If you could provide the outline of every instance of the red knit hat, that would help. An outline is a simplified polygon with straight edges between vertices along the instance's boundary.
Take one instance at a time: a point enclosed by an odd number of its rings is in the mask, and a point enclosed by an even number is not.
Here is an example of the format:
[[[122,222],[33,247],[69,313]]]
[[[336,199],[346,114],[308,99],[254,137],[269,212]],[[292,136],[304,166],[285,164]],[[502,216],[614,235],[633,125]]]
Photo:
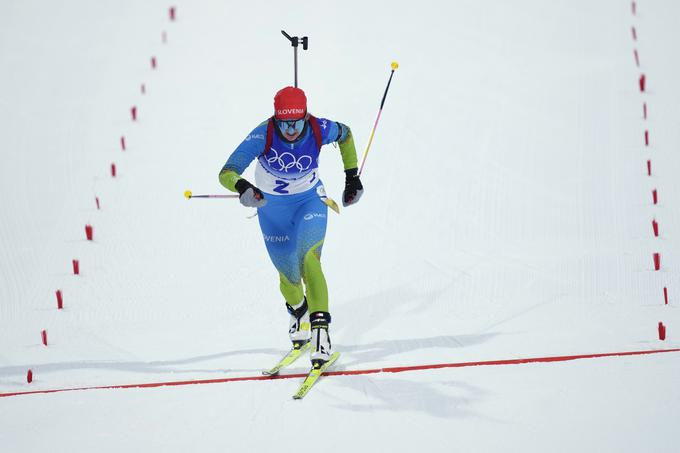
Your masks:
[[[304,91],[295,87],[289,86],[278,91],[274,98],[275,118],[280,119],[301,119],[305,117],[307,110],[307,100]]]

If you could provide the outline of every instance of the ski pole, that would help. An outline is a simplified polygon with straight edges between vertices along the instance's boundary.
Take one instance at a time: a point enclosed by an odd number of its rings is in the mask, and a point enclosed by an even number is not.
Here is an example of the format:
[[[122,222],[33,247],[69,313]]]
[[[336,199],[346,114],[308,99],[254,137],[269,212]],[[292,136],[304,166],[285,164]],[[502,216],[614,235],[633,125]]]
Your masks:
[[[239,198],[239,195],[233,194],[235,195],[213,194],[209,194],[193,195],[191,191],[187,189],[184,193],[185,198],[188,200],[192,198]]]
[[[383,96],[378,114],[374,125],[371,133],[369,139],[366,149],[363,156],[361,165],[358,176],[361,176],[366,159],[374,136],[385,102],[392,78],[395,71],[399,66],[397,62],[393,61],[391,65],[392,70]]]

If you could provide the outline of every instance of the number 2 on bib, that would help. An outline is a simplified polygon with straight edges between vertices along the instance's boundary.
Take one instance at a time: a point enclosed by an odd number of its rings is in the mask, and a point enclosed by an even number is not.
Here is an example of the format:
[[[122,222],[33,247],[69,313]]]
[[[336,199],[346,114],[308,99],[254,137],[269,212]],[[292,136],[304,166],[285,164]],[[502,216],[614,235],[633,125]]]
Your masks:
[[[289,191],[285,189],[290,185],[289,183],[284,181],[278,180],[275,181],[276,186],[273,190],[278,193],[283,194],[287,194],[290,192]]]

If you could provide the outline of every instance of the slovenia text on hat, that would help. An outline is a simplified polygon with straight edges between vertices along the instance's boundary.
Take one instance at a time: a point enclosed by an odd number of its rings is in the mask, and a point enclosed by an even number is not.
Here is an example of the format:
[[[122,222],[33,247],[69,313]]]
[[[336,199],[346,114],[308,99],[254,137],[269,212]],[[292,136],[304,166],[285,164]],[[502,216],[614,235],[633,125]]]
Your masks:
[[[295,87],[289,86],[278,91],[274,98],[275,117],[279,119],[301,119],[306,115],[307,109],[307,100],[304,91]]]

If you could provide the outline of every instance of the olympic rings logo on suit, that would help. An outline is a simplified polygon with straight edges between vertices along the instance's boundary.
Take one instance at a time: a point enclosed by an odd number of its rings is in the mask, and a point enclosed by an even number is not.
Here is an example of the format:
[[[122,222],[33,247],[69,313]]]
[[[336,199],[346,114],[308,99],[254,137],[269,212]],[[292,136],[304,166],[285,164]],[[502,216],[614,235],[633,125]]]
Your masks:
[[[293,154],[289,152],[278,153],[275,149],[271,148],[272,156],[268,155],[266,159],[271,168],[278,171],[288,172],[292,169],[296,170],[300,172],[307,170],[312,166],[313,158],[307,155],[303,155],[298,158]]]

